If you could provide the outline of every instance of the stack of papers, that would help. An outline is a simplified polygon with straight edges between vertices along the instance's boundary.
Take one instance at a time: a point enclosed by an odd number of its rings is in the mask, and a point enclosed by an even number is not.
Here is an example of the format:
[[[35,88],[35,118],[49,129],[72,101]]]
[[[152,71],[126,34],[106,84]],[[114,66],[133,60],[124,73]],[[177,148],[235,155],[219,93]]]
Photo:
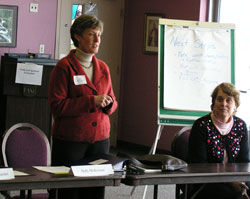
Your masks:
[[[114,171],[123,171],[123,164],[125,160],[128,160],[125,158],[117,157],[117,156],[109,154],[99,154],[95,156],[92,156],[76,163],[74,164],[77,165],[93,165],[108,164],[112,164]]]

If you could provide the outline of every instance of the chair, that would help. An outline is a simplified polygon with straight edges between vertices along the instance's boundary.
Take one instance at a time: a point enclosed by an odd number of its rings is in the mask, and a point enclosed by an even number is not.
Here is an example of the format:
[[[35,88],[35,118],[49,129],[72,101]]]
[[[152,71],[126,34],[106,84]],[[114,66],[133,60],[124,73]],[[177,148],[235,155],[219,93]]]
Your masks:
[[[5,134],[3,138],[2,147],[2,154],[5,167],[22,168],[29,168],[33,166],[50,166],[51,162],[51,151],[49,142],[46,136],[39,128],[32,124],[26,123],[18,123],[9,128]],[[31,190],[28,190],[28,198],[48,198],[48,193],[32,194]],[[20,190],[20,196],[15,196],[12,198],[25,198],[25,190]]]
[[[188,153],[188,145],[189,137],[192,126],[185,126],[187,127],[183,127],[180,131],[175,134],[177,135],[175,135],[171,145],[171,153],[172,155],[185,161],[187,161]],[[184,191],[183,185],[179,184],[177,184],[176,187],[176,199],[180,199],[181,197],[181,190],[185,195],[185,189]]]

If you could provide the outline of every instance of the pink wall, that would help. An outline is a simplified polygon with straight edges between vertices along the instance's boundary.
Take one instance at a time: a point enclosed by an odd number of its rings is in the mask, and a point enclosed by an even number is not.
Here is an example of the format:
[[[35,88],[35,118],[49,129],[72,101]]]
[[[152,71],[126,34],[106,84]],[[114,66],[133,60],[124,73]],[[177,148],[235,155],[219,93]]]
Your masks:
[[[174,0],[176,1],[168,0],[138,0],[134,1],[130,0],[125,0],[125,21],[124,30],[123,53],[122,65],[121,90],[119,116],[119,131],[118,140],[124,141],[141,145],[152,146],[157,130],[157,72],[158,65],[157,55],[147,55],[143,53],[144,15],[146,13],[161,13],[165,14],[165,18],[187,20],[199,20],[200,10],[200,0]],[[163,131],[162,136],[158,144],[158,148],[170,150],[173,134],[182,127],[166,126]]]
[[[12,53],[29,53],[27,52],[35,53],[39,53],[40,43],[45,45],[45,54],[51,54],[54,59],[55,46],[56,30],[57,4],[57,0],[42,0],[38,1],[30,0],[1,0],[0,3],[2,5],[18,5],[18,17],[17,40],[17,44],[15,48],[0,48],[0,56],[7,52]],[[29,12],[29,3],[39,3],[38,9],[38,13],[33,13]]]

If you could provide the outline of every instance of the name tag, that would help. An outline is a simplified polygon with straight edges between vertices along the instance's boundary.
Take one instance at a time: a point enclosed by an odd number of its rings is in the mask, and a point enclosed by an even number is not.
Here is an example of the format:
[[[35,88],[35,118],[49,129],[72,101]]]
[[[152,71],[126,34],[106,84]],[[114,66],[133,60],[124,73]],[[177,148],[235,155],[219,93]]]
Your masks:
[[[0,180],[5,180],[14,179],[15,177],[14,178],[14,173],[12,168],[1,168],[0,171]]]
[[[75,75],[73,78],[75,86],[76,85],[80,85],[87,84],[86,77],[83,75]]]
[[[74,176],[82,177],[99,176],[106,176],[112,174],[114,174],[114,172],[113,168],[111,164],[105,164],[101,165],[93,165],[75,166],[71,166],[71,171]]]

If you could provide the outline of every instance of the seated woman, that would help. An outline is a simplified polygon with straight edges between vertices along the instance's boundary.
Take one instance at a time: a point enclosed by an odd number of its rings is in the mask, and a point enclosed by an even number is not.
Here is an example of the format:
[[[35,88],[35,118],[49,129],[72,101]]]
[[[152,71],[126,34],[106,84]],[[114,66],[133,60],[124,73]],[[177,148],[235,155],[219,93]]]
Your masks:
[[[238,163],[249,162],[249,151],[248,132],[245,121],[233,115],[236,111],[240,104],[240,93],[231,83],[222,83],[216,87],[212,93],[211,97],[212,97],[211,113],[196,120],[191,131],[189,141],[189,151],[188,162],[191,163]],[[207,184],[203,185],[199,184],[190,185],[188,190],[189,196],[196,194],[195,199],[228,199],[249,198],[247,193],[248,187],[244,182],[234,182],[232,183],[221,183]]]

